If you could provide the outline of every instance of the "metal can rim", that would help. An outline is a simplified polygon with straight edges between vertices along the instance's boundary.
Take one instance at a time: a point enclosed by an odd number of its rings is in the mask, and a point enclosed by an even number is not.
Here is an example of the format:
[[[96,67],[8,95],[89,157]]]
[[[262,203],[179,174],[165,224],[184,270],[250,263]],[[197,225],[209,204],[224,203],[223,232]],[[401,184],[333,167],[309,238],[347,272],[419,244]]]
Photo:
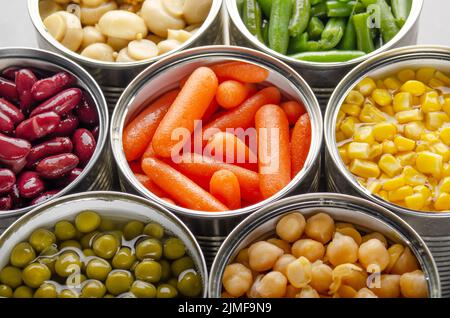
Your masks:
[[[151,65],[137,76],[127,87],[118,102],[112,115],[110,131],[111,145],[114,158],[119,170],[126,176],[128,181],[132,183],[133,187],[139,194],[152,199],[170,209],[187,216],[197,218],[225,218],[247,214],[270,202],[274,201],[292,191],[295,186],[309,173],[313,167],[313,163],[319,158],[323,141],[323,127],[321,111],[319,104],[312,90],[303,78],[288,65],[262,52],[247,48],[222,45],[215,45],[192,48],[172,55]],[[122,147],[122,134],[124,122],[124,115],[129,103],[140,88],[154,76],[173,66],[184,56],[194,59],[207,56],[222,56],[230,58],[238,59],[243,52],[254,58],[250,62],[262,64],[263,60],[256,57],[259,55],[268,61],[278,67],[278,71],[283,68],[288,81],[288,76],[295,79],[301,86],[294,85],[305,99],[306,105],[311,118],[312,128],[315,133],[312,134],[311,147],[303,170],[281,191],[272,197],[256,204],[248,207],[237,210],[225,212],[216,212],[212,213],[197,211],[180,207],[174,207],[150,192],[146,190],[137,182],[133,182],[130,169],[124,168],[120,163],[126,161]]]
[[[336,115],[340,108],[340,102],[349,89],[356,84],[355,80],[362,77],[368,73],[391,62],[417,58],[417,54],[423,54],[425,58],[431,59],[440,57],[450,61],[450,46],[428,45],[416,45],[393,49],[380,54],[360,64],[347,74],[336,87],[328,103],[324,119],[325,135],[325,145],[327,152],[339,169],[346,181],[349,182],[356,191],[365,198],[373,201],[382,206],[395,211],[401,215],[410,215],[422,217],[428,217],[436,219],[442,219],[450,217],[450,212],[441,212],[437,213],[413,210],[393,204],[378,197],[373,195],[365,188],[359,184],[343,163],[338,154],[334,136]]]

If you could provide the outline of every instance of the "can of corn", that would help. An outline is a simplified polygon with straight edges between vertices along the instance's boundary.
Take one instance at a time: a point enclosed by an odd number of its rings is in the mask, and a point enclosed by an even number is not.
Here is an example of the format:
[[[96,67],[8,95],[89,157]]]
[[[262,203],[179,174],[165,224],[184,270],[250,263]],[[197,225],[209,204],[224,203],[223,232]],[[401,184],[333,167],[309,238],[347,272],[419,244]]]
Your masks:
[[[317,101],[312,91],[303,79],[290,67],[272,57],[260,52],[249,49],[230,46],[208,46],[188,50],[174,54],[152,65],[139,75],[127,88],[118,103],[113,115],[110,135],[113,154],[118,167],[120,183],[123,190],[139,194],[162,205],[177,214],[190,228],[196,236],[205,253],[207,262],[211,263],[218,249],[229,232],[246,216],[267,204],[294,193],[313,192],[318,189],[320,174],[320,155],[322,140],[322,115]],[[238,210],[226,212],[200,212],[180,207],[170,204],[151,193],[137,180],[130,168],[123,151],[122,138],[124,127],[152,101],[161,94],[177,87],[180,79],[193,72],[196,68],[226,61],[240,61],[261,66],[269,70],[270,74],[265,84],[277,86],[284,95],[297,100],[302,100],[310,116],[312,135],[311,146],[304,169],[281,191],[272,197],[262,202]]]
[[[236,227],[227,238],[217,254],[211,269],[208,293],[210,297],[215,298],[221,297],[222,289],[222,281],[225,268],[233,261],[240,251],[257,241],[267,239],[274,236],[277,223],[284,216],[293,212],[301,213],[306,218],[321,212],[326,213],[337,222],[352,223],[356,229],[364,233],[371,232],[378,232],[384,235],[389,242],[402,244],[409,247],[416,257],[427,279],[429,297],[437,298],[441,296],[440,282],[437,267],[429,250],[424,242],[416,232],[404,221],[393,213],[382,207],[366,200],[346,195],[331,193],[312,193],[294,196],[267,205],[247,218]]]
[[[325,116],[325,135],[326,151],[325,155],[326,169],[326,181],[329,190],[360,196],[370,200],[394,212],[410,224],[422,237],[430,249],[436,261],[440,273],[444,297],[450,297],[450,237],[449,233],[450,223],[450,212],[430,212],[416,211],[387,201],[376,195],[372,194],[369,190],[362,186],[348,169],[341,158],[336,141],[336,123],[338,114],[347,94],[364,78],[369,77],[377,78],[394,74],[403,69],[418,69],[422,67],[433,68],[445,73],[450,72],[450,48],[433,46],[412,46],[410,47],[400,48],[383,53],[363,63],[350,72],[340,83],[330,99]]]

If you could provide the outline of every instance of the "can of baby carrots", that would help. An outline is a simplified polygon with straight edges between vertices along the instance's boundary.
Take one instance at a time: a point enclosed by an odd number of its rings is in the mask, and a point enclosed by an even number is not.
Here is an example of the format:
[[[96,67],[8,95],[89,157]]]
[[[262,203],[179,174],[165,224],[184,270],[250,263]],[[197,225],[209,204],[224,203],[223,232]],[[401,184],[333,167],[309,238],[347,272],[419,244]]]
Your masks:
[[[144,1],[97,1],[99,6],[92,5],[86,6],[86,13],[75,4],[69,4],[70,7],[65,8],[61,1],[55,1],[51,4],[46,0],[28,0],[28,11],[34,26],[39,47],[61,54],[82,66],[96,79],[105,95],[109,106],[110,115],[120,96],[127,85],[142,71],[148,66],[170,54],[193,47],[211,44],[221,44],[223,40],[222,17],[221,11],[222,5],[222,0],[202,0],[198,7],[198,14],[203,11],[206,1],[210,3],[209,13],[201,25],[194,19],[195,24],[189,23],[189,26],[195,26],[196,32],[182,43],[168,52],[149,59],[140,61],[122,62],[102,61],[86,57],[80,54],[80,49],[76,52],[71,50],[58,41],[49,33],[44,24],[39,10],[62,10],[79,15],[82,21],[81,27],[94,27],[98,22],[101,16],[110,11],[121,10],[130,10],[134,13],[139,11]],[[165,14],[153,17],[153,21],[163,21],[176,19]],[[172,23],[171,28],[179,29],[185,22]],[[160,1],[155,2],[160,2],[155,10],[164,10]],[[154,37],[151,41],[160,41],[159,37]],[[173,14],[180,20],[179,12]],[[121,48],[121,41],[116,41]],[[189,2],[195,6],[195,1]],[[41,7],[40,2],[46,2]]]
[[[449,233],[450,223],[450,214],[445,207],[441,207],[442,201],[437,202],[441,193],[441,186],[445,176],[445,171],[440,175],[433,176],[429,173],[422,173],[423,169],[417,155],[423,152],[423,146],[427,147],[426,133],[416,139],[412,152],[405,149],[390,151],[396,163],[398,159],[400,177],[412,171],[415,175],[426,178],[412,182],[408,179],[404,185],[405,195],[413,195],[406,200],[395,196],[396,192],[390,193],[390,185],[385,185],[387,181],[396,181],[398,176],[384,177],[380,175],[381,181],[376,176],[368,183],[351,172],[338,151],[353,140],[351,136],[347,141],[336,142],[339,131],[337,123],[341,107],[350,91],[354,90],[356,85],[364,78],[372,78],[380,84],[382,80],[389,85],[386,79],[398,78],[399,82],[416,79],[423,81],[428,77],[427,89],[433,94],[448,94],[448,85],[433,77],[435,73],[441,79],[450,73],[450,48],[434,46],[412,46],[388,51],[363,63],[350,72],[337,87],[329,102],[325,116],[326,168],[326,179],[329,190],[360,196],[366,198],[391,210],[409,223],[422,237],[430,249],[436,261],[441,277],[443,297],[450,297],[450,237]],[[413,111],[418,113],[419,117],[417,123],[425,119],[425,127],[428,133],[444,136],[440,133],[446,126],[445,121],[430,126],[426,118],[432,118],[433,114],[426,111],[422,113],[422,103],[415,95],[416,102]],[[402,119],[402,114],[400,109],[395,108],[395,112],[389,116],[387,122],[396,124],[398,119],[402,122],[398,131],[408,141],[414,137],[409,129],[414,125],[408,118]],[[417,195],[421,209],[415,209],[413,199],[415,192],[409,193],[411,186],[415,190],[425,189],[428,194],[427,188],[432,194],[426,200],[425,204],[421,204],[421,197]],[[434,146],[424,152],[434,155],[438,154],[433,147],[442,143],[439,138],[432,142]],[[437,105],[437,114],[444,114],[444,107],[438,105],[445,102],[445,97]],[[379,182],[382,187],[377,190],[372,181]],[[403,93],[409,94],[407,86],[400,89]],[[405,161],[404,154],[413,155]],[[444,157],[442,164],[445,167],[448,163]],[[391,159],[390,154],[382,160]],[[398,90],[394,90],[392,94],[397,95]],[[427,69],[430,75],[424,75]],[[363,123],[357,127],[364,127]],[[400,94],[396,99],[404,95]],[[395,106],[398,102],[394,100]],[[386,145],[391,141],[387,140]],[[352,171],[357,172],[353,167]],[[408,77],[402,79],[404,75]]]
[[[338,222],[343,226],[351,226],[363,235],[371,233],[378,232],[388,244],[400,244],[409,248],[417,259],[418,266],[424,273],[428,287],[428,297],[435,298],[441,297],[441,288],[439,276],[435,261],[425,243],[415,230],[399,217],[385,208],[366,200],[347,195],[332,193],[312,193],[293,196],[267,205],[248,217],[235,228],[227,238],[217,254],[210,271],[209,290],[209,296],[213,298],[220,298],[222,294],[224,273],[227,266],[235,262],[245,264],[245,256],[239,260],[235,260],[240,251],[248,247],[253,243],[275,237],[277,224],[283,217],[293,213],[301,213],[306,220],[319,213],[324,213],[333,219],[338,229]],[[326,296],[330,297],[327,287],[323,292]],[[370,278],[365,283],[369,284]]]
[[[188,50],[169,57],[151,66],[138,76],[128,87],[120,99],[112,118],[111,135],[113,154],[118,167],[120,181],[122,188],[126,191],[137,193],[161,204],[177,214],[190,227],[203,247],[206,255],[206,259],[211,263],[215,254],[226,236],[243,218],[267,204],[294,193],[313,192],[318,189],[320,174],[320,155],[322,139],[322,123],[320,107],[312,91],[306,83],[295,71],[285,64],[263,53],[249,49],[229,46],[207,46]],[[271,85],[277,87],[285,97],[302,101],[310,117],[311,129],[311,145],[303,169],[282,190],[266,200],[231,211],[221,212],[204,212],[185,208],[166,202],[145,188],[139,181],[131,169],[124,152],[123,143],[123,135],[125,127],[148,105],[163,93],[177,88],[181,80],[201,66],[224,63],[225,62],[243,62],[259,66],[268,70],[268,78],[260,85],[265,86]],[[254,177],[258,180],[258,175],[245,169],[247,175]],[[259,190],[259,184],[257,180],[255,185]],[[265,88],[272,92],[274,88]]]
[[[337,62],[321,63],[310,61],[299,60],[279,53],[271,49],[250,32],[244,23],[240,13],[240,9],[238,5],[239,1],[233,0],[225,0],[228,13],[230,17],[230,31],[231,43],[243,46],[246,46],[260,50],[285,62],[295,69],[308,83],[312,88],[321,105],[323,111],[324,110],[330,97],[339,81],[354,67],[364,61],[384,51],[397,47],[416,44],[417,40],[420,14],[423,6],[423,0],[412,0],[412,5],[406,21],[397,34],[389,41],[369,54],[355,58],[352,60],[344,62]],[[327,9],[324,0],[321,4],[320,1],[316,6],[324,6],[322,13],[318,12],[311,12],[311,17],[321,17],[321,14],[326,15]],[[380,12],[375,9],[376,15]],[[351,4],[340,4],[343,6]],[[260,1],[262,2],[267,3],[267,1]],[[270,27],[270,20],[268,24]]]

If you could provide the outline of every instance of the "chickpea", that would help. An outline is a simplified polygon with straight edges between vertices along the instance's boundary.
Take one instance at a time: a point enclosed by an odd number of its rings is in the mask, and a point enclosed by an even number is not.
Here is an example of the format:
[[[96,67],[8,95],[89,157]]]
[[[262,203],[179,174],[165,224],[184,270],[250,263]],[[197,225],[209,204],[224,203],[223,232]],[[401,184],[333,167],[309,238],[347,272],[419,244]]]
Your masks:
[[[108,62],[114,62],[115,60],[114,50],[108,45],[104,43],[96,43],[90,45],[84,49],[81,53],[81,55],[90,58],[97,60]]]
[[[306,222],[305,232],[308,237],[315,240],[325,244],[331,240],[335,231],[334,220],[328,215],[324,213],[319,213],[309,218]]]
[[[298,288],[302,288],[308,285],[312,278],[312,268],[311,264],[308,259],[304,257],[301,257],[287,265],[286,271],[286,275],[289,281],[294,287]]]
[[[226,292],[222,292],[221,294],[221,298],[229,299],[230,298],[236,298],[234,297],[228,293]]]
[[[416,258],[408,247],[406,247],[401,255],[398,259],[397,261],[392,268],[392,269],[391,273],[401,275],[408,272],[412,272],[418,270],[419,266]]]
[[[81,47],[82,50],[89,46],[89,45],[97,43],[105,43],[106,39],[103,35],[97,28],[91,26],[87,26],[83,28],[83,39]]]
[[[284,275],[275,271],[273,271],[263,276],[256,288],[256,290],[262,298],[281,298],[286,294],[286,290],[288,281]]]
[[[292,262],[296,260],[297,258],[290,254],[284,254],[278,259],[273,268],[274,272],[275,271],[281,272],[283,275],[287,276],[286,269],[287,271],[287,266]]]
[[[105,13],[99,20],[98,25],[101,31],[105,36],[118,38],[131,41],[137,39],[140,34],[141,38],[142,38],[147,36],[148,30],[144,20],[139,16],[131,12],[119,10],[113,10]]]
[[[372,291],[367,288],[361,288],[357,293],[354,298],[378,298]]]
[[[274,238],[271,238],[266,241],[277,246],[282,249],[283,249],[284,253],[289,254],[291,253],[291,248],[290,244],[283,240],[278,239]]]
[[[327,247],[326,254],[328,260],[333,266],[337,266],[341,264],[350,263],[355,263],[358,259],[358,246],[354,240],[351,237],[343,235],[339,233],[335,233],[334,237]]]
[[[310,239],[302,239],[295,242],[292,246],[292,254],[298,258],[302,256],[306,257],[310,262],[314,262],[323,258],[325,254],[325,248],[323,244],[317,241]]]
[[[360,290],[361,288],[366,287],[367,275],[363,270],[363,269],[358,266],[354,264],[346,263],[348,264],[341,264],[334,268],[332,274],[333,282],[330,287],[330,292],[334,293],[338,291],[342,285],[346,285],[351,287],[356,290]]]
[[[296,298],[320,298],[320,296],[318,292],[313,288],[311,286],[307,286],[303,288],[302,288],[299,294],[296,295]]]
[[[331,267],[325,264],[321,261],[317,261],[312,264],[311,273],[311,277],[310,286],[316,290],[320,293],[326,293],[329,289],[333,281],[332,275],[333,271]]]
[[[102,16],[106,13],[110,11],[118,9],[116,1],[110,1],[105,3],[101,5],[94,7],[85,6],[81,6],[81,12],[80,19],[82,24],[85,25],[93,26],[97,24]]]
[[[272,244],[265,241],[261,241],[251,245],[249,248],[249,262],[250,268],[256,271],[261,272],[266,271],[271,269],[280,256],[284,254],[283,250],[276,246]]]
[[[359,245],[361,245],[362,241],[362,239],[361,235],[356,229],[348,227],[346,227],[344,228],[336,229],[336,232],[338,232],[342,234],[350,237],[354,239],[355,242]]]
[[[297,294],[299,294],[301,290],[289,284],[286,289],[285,299],[286,298],[295,298]]]
[[[397,261],[403,253],[405,249],[405,248],[403,245],[399,244],[394,244],[388,248],[388,251],[390,259],[388,267],[386,268],[386,272],[389,273],[391,273],[393,268]]]
[[[386,237],[382,234],[378,232],[374,232],[363,236],[362,239],[362,243],[364,243],[370,240],[371,239],[377,239],[381,241],[386,248],[388,245],[388,243]]]
[[[353,224],[342,222],[336,222],[335,225],[336,230],[339,229],[347,228],[351,228],[355,229],[355,226]]]
[[[252,287],[250,289],[246,294],[247,297],[250,298],[261,298],[261,295],[258,293],[257,288],[259,285],[264,275],[259,275],[255,277],[254,280]]]
[[[336,293],[334,294],[333,295],[339,298],[353,298],[356,296],[357,292],[355,289],[350,286],[345,285],[341,285]]]
[[[228,265],[225,269],[222,282],[225,289],[231,296],[235,297],[239,297],[245,294],[251,287],[253,283],[252,271],[245,266],[236,262],[235,264]]]
[[[377,287],[371,287],[370,289],[380,298],[396,298],[400,297],[400,275],[395,275],[383,274],[380,278],[380,285]]]
[[[247,248],[240,250],[236,257],[235,262],[242,264],[248,267],[249,267],[249,249]]]
[[[372,239],[362,244],[359,248],[358,255],[360,262],[366,270],[372,265],[378,266],[378,272],[381,272],[385,270],[389,263],[389,258],[390,260],[389,254],[386,248],[380,240],[376,239]]]
[[[415,270],[415,271],[401,275],[400,280],[400,285],[401,293],[404,297],[409,298],[428,298],[428,288],[426,278],[421,270]]]
[[[281,218],[278,222],[276,226],[276,232],[279,237],[285,241],[292,243],[298,240],[303,234],[305,227],[306,221],[302,214],[298,213],[291,213]]]

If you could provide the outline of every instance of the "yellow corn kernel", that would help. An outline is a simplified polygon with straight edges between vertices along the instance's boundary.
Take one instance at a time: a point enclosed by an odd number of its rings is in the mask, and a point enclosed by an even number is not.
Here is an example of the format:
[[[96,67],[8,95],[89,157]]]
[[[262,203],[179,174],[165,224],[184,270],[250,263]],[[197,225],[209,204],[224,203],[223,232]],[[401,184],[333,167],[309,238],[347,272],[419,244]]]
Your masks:
[[[431,88],[436,89],[440,89],[444,87],[445,85],[444,83],[436,78],[432,78],[429,82],[428,84]]]
[[[402,124],[414,121],[422,121],[423,119],[423,115],[420,109],[414,109],[410,110],[403,111],[396,113],[395,117],[400,124]]]
[[[345,140],[346,138],[347,140],[347,138],[342,131],[338,131],[337,133],[336,131],[336,142],[341,142]]]
[[[444,104],[443,102],[442,108],[446,113],[446,114],[450,116],[450,96],[444,96]]]
[[[440,139],[447,145],[450,145],[450,127],[445,127],[440,131],[439,135]]]
[[[380,110],[384,113],[388,115],[393,117],[394,115],[395,117],[395,113],[393,108],[390,104],[389,106],[380,107]]]
[[[425,90],[426,93],[430,92],[435,91],[434,89],[428,86],[426,86],[426,92]]]
[[[336,128],[337,130],[345,119],[346,118],[346,114],[340,110],[339,110],[336,121]]]
[[[416,160],[416,164],[417,170],[421,172],[421,173],[433,175],[435,177],[439,177],[441,173],[443,166],[443,159],[441,155],[433,153],[428,151],[423,151],[425,152],[420,152],[417,156]]]
[[[396,154],[397,152],[397,150],[393,141],[387,140],[382,142],[382,152],[386,154]]]
[[[378,108],[373,105],[369,104],[366,103],[363,107],[363,108],[360,114],[359,119],[361,122],[372,123],[377,123],[386,121],[386,116]]]
[[[386,122],[382,123],[380,123],[376,124],[373,128],[373,133],[375,140],[381,142],[385,140],[389,140],[393,139],[397,132],[397,128],[394,124]]]
[[[353,136],[355,129],[355,123],[357,123],[357,122],[356,118],[352,117],[349,117],[345,119],[340,126],[340,129],[347,138],[349,138],[352,136]]]
[[[388,192],[384,190],[380,190],[382,191],[379,191],[378,196],[387,201],[388,201]]]
[[[413,189],[415,193],[419,193],[424,197],[425,201],[429,200],[430,199],[432,194],[430,189],[427,186],[423,185],[418,185],[420,186],[415,186]]]
[[[398,151],[403,152],[410,151],[414,150],[414,149],[416,145],[414,140],[400,136],[396,136],[394,139],[394,144],[395,144]]]
[[[411,69],[403,69],[397,73],[397,78],[402,82],[406,82],[410,80],[414,80],[415,78],[415,72]]]
[[[436,142],[438,143],[434,143],[431,147],[432,151],[442,156],[443,157],[443,161],[446,162],[450,160],[450,150],[448,146],[441,142]]]
[[[440,193],[434,204],[434,208],[439,211],[445,210],[449,210],[450,208],[450,194],[446,193]]]
[[[364,102],[364,96],[359,92],[355,90],[352,90],[347,96],[345,100],[345,103],[350,104],[354,104],[358,106],[362,106]]]
[[[450,164],[446,163],[443,165],[442,176],[443,177],[450,177]]]
[[[411,94],[407,92],[400,92],[394,95],[393,104],[393,108],[395,112],[398,112],[407,110],[411,109],[413,102],[412,94]]]
[[[379,176],[380,172],[378,165],[370,161],[362,160],[358,159],[354,159],[351,164],[350,167],[350,171],[354,174],[360,177],[365,178],[376,178]]]
[[[417,170],[410,166],[406,166],[403,171],[403,173],[404,179],[406,184],[412,186],[424,185],[427,181],[427,177],[419,172]]]
[[[383,153],[382,150],[382,145],[378,143],[375,143],[370,146],[369,157],[369,159],[373,160],[378,157]]]
[[[448,115],[444,112],[431,112],[426,114],[425,119],[425,125],[427,129],[432,130],[436,130],[440,129],[443,125],[445,123],[450,121],[450,119]]]
[[[409,151],[409,152],[402,153],[395,156],[396,158],[400,163],[403,167],[410,165],[415,165],[415,162],[417,157],[417,153],[413,151]]]
[[[415,193],[413,194],[408,196],[404,199],[406,207],[413,210],[420,210],[424,207],[426,202],[423,196],[419,193]]]
[[[416,74],[416,79],[424,83],[428,83],[431,78],[433,78],[434,75],[436,71],[434,68],[429,68],[425,67],[419,69]]]
[[[371,180],[371,181],[367,183],[366,187],[372,194],[376,194],[377,193],[381,190],[382,186],[382,183],[376,180]]]
[[[344,163],[344,164],[348,165],[350,162],[350,160],[348,156],[347,150],[347,146],[343,146],[338,148],[338,151],[341,158]]]
[[[385,85],[383,80],[380,79],[376,80],[376,82],[377,88],[382,89],[387,89],[387,87]]]
[[[413,96],[412,99],[412,106],[414,107],[418,106],[416,107],[420,107],[420,97],[418,96]]]
[[[361,109],[359,105],[346,103],[341,106],[341,111],[351,116],[353,116],[358,117],[361,111]]]
[[[400,163],[393,155],[389,154],[384,154],[380,159],[378,163],[379,166],[382,171],[386,173],[389,177],[393,177],[397,175],[402,171],[402,167]]]
[[[445,85],[450,86],[450,77],[449,77],[443,73],[439,71],[436,72],[434,77],[444,83]]]
[[[356,129],[353,137],[354,141],[360,142],[364,142],[369,144],[373,144],[375,142],[373,134],[373,127],[369,126],[361,126]]]
[[[367,77],[357,84],[357,88],[362,95],[367,96],[371,94],[374,89],[376,89],[376,84],[374,80],[372,78],[368,77]]]
[[[419,121],[415,122],[411,122],[405,125],[404,128],[404,133],[405,137],[406,137],[413,140],[419,140],[425,129],[423,122]]]
[[[383,190],[390,191],[396,190],[397,189],[405,185],[405,178],[401,175],[387,180],[383,183]]]
[[[388,89],[392,91],[396,91],[400,88],[402,84],[400,81],[393,77],[389,77],[385,79],[383,83]]]
[[[440,111],[442,107],[441,106],[439,99],[439,94],[435,91],[426,92],[426,93],[420,97],[420,101],[422,109],[422,111],[426,113]]]
[[[420,140],[428,143],[432,143],[437,142],[439,141],[439,137],[434,133],[424,133],[420,135]]]
[[[392,100],[392,99],[391,95],[389,91],[385,89],[375,89],[372,93],[371,95],[374,100],[378,105],[385,106],[391,104]]]
[[[423,142],[419,141],[417,146],[416,147],[415,151],[418,153],[421,152],[426,151],[430,151],[432,150],[431,147],[430,143],[426,142]]]
[[[426,90],[425,84],[421,82],[414,80],[409,80],[402,85],[401,90],[401,91],[410,93],[414,96],[420,96],[424,94]]]
[[[350,159],[369,159],[370,145],[367,143],[356,142],[352,142],[348,145],[347,154]]]
[[[410,186],[404,186],[392,191],[388,191],[388,197],[389,201],[395,202],[402,201],[408,196],[412,195],[414,192],[413,193],[413,188]]]
[[[440,186],[440,191],[443,192],[450,193],[450,177],[446,177],[442,179]]]

